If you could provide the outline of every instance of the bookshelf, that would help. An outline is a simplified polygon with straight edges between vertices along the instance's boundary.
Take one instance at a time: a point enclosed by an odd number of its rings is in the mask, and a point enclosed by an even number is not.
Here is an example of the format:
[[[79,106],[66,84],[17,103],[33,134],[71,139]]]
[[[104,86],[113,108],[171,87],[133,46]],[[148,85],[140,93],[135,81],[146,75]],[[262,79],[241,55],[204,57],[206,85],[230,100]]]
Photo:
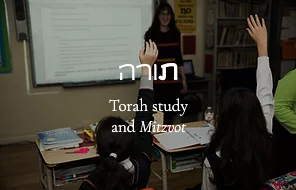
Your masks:
[[[211,11],[214,10],[215,20],[213,27],[214,34],[214,42],[212,50],[213,54],[213,70],[212,74],[213,94],[213,107],[216,107],[221,91],[220,79],[222,73],[236,73],[236,77],[231,78],[231,76],[226,77],[230,80],[241,80],[239,77],[248,76],[247,72],[255,73],[251,70],[255,70],[257,65],[257,48],[255,43],[246,30],[247,26],[247,18],[251,15],[257,14],[260,18],[264,18],[267,29],[269,32],[271,0],[208,0],[212,2],[215,1],[215,3],[208,4],[207,11]],[[245,80],[250,80],[246,78]],[[241,83],[246,83],[245,81]]]

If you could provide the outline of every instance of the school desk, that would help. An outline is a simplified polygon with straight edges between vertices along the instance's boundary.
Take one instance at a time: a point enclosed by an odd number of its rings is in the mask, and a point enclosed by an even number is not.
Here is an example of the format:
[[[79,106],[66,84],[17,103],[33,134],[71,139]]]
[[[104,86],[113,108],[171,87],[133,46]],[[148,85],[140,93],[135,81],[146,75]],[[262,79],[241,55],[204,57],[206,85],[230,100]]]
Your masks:
[[[48,190],[54,190],[55,186],[61,186],[65,184],[55,184],[54,172],[58,169],[62,167],[65,168],[71,168],[73,165],[78,166],[86,164],[84,163],[90,164],[93,162],[95,163],[96,160],[99,156],[96,152],[94,145],[90,146],[83,146],[89,148],[89,152],[85,154],[66,154],[66,152],[72,152],[80,148],[77,148],[69,150],[60,150],[50,151],[40,150],[40,142],[37,138],[36,143],[39,153],[39,157],[40,165],[39,163],[40,171],[40,177],[41,183],[43,187],[44,188]],[[158,124],[162,125],[163,123],[163,113],[157,111],[154,115],[153,113],[155,124],[157,125]],[[82,131],[84,130],[81,130],[77,131],[78,136],[79,135],[84,132]],[[82,180],[80,180],[75,181],[78,182]]]
[[[56,185],[57,186],[61,186],[65,184],[56,184],[54,183],[55,179],[54,174],[57,168],[64,167],[70,167],[72,166],[74,162],[80,164],[79,162],[90,161],[90,163],[93,158],[95,158],[99,157],[94,146],[89,146],[89,152],[85,154],[66,154],[66,152],[74,151],[80,148],[77,148],[69,150],[60,150],[50,151],[40,150],[40,141],[36,139],[36,144],[39,151],[39,157],[40,177],[41,183],[43,187],[43,189],[50,190],[54,190]],[[77,182],[79,181],[78,179]]]
[[[155,175],[161,180],[162,180],[163,188],[163,190],[168,190],[167,173],[169,171],[167,163],[167,159],[174,153],[189,152],[194,150],[201,149],[205,148],[206,146],[199,145],[187,147],[185,148],[171,150],[167,150],[158,142],[153,142],[153,145],[155,149],[159,151],[161,160],[162,170],[162,174],[161,176],[153,170],[151,168],[151,172]],[[201,127],[206,125],[204,121],[199,121],[195,122],[183,123],[186,125],[185,128],[188,127]]]

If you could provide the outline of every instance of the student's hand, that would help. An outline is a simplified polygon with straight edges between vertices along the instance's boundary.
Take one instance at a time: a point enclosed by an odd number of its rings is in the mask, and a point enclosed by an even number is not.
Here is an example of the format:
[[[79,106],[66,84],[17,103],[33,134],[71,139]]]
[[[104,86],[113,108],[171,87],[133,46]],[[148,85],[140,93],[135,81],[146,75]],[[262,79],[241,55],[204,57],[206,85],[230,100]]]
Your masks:
[[[267,56],[267,31],[264,19],[262,17],[262,21],[260,24],[260,21],[257,14],[256,16],[255,14],[255,18],[251,15],[247,20],[249,28],[246,29],[250,35],[254,40],[257,44],[259,57],[260,56]]]
[[[264,19],[262,17],[262,24],[261,24],[257,14],[256,16],[255,14],[255,18],[251,15],[247,20],[249,28],[247,28],[247,30],[250,35],[254,40],[257,44],[267,44],[267,32]]]
[[[149,39],[149,44],[147,41],[144,49],[143,47],[140,52],[139,57],[141,64],[148,64],[152,71],[152,67],[158,56],[158,50],[156,44],[150,40]],[[142,73],[143,75],[147,75],[150,74],[149,68],[145,67],[142,67]]]

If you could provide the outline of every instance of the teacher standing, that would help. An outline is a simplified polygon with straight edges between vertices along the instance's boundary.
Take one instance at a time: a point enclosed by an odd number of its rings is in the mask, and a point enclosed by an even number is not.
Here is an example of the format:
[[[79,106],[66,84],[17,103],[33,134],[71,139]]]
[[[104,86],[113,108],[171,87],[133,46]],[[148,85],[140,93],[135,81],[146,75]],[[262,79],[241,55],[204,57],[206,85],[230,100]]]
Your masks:
[[[178,98],[180,97],[180,93],[184,94],[187,90],[186,78],[184,73],[183,60],[181,50],[181,34],[176,25],[175,20],[175,16],[172,7],[167,3],[161,3],[157,8],[155,12],[154,18],[152,24],[148,30],[145,34],[145,41],[148,41],[150,39],[156,43],[159,52],[158,57],[155,63],[157,65],[157,79],[154,80],[155,103],[160,104],[166,104],[168,110],[169,109],[168,105],[172,105],[176,103]],[[161,65],[168,63],[173,63],[177,64],[178,70],[178,80],[174,80],[174,68],[170,67],[166,68],[166,76],[165,80],[158,79],[159,76],[163,74],[161,66]],[[158,110],[164,112],[164,119],[163,123],[170,125],[173,123],[173,118],[176,112],[165,110]],[[154,75],[154,66],[152,72]]]

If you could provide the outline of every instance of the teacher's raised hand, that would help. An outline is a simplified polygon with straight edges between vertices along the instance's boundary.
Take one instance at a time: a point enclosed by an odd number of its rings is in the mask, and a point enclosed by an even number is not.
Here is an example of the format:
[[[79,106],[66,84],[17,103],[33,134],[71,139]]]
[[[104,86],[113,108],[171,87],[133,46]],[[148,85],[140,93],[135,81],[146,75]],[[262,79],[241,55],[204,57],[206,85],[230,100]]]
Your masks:
[[[140,52],[139,57],[141,64],[146,64],[150,66],[150,71],[152,68],[152,66],[156,60],[158,56],[158,50],[156,44],[150,40],[148,41],[150,42],[146,42],[145,47],[142,48]],[[148,75],[149,73],[149,68],[145,67],[142,67],[142,74],[144,75]]]

